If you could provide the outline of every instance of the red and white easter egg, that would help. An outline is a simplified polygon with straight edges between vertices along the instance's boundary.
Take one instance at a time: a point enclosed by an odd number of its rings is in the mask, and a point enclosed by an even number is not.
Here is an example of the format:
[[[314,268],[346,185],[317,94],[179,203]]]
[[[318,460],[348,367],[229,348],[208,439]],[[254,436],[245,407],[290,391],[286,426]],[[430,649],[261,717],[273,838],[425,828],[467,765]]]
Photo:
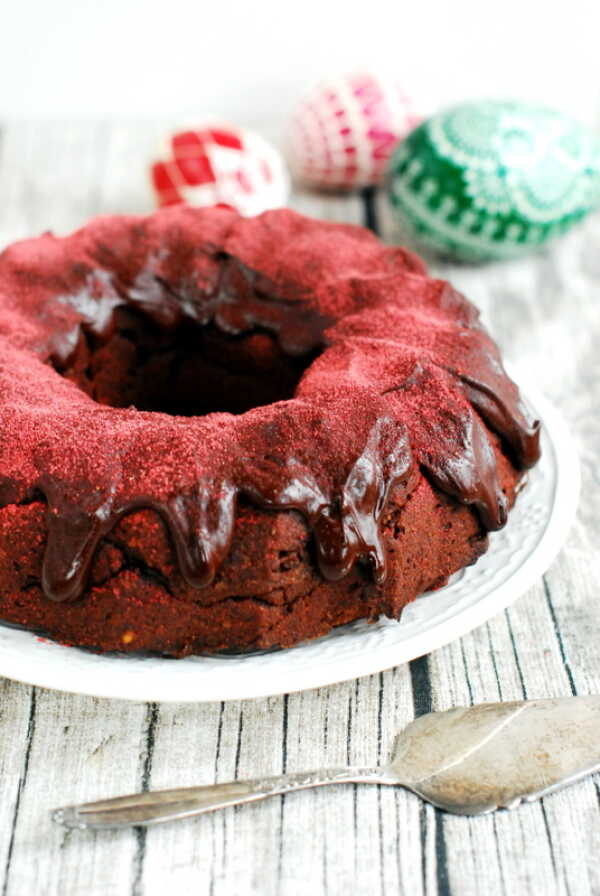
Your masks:
[[[372,73],[365,72],[339,76],[322,83],[302,100],[292,120],[289,136],[289,159],[294,177],[315,187],[335,189],[352,189],[375,185],[381,181],[389,158],[397,142],[408,134],[420,120],[415,111],[412,101],[395,81]]]
[[[163,206],[181,203],[197,206],[226,205],[246,216],[256,215],[267,209],[285,206],[289,195],[289,177],[281,154],[261,136],[251,131],[227,125],[208,125],[195,129],[183,130],[172,135],[162,159],[151,165],[151,180],[158,204]]]

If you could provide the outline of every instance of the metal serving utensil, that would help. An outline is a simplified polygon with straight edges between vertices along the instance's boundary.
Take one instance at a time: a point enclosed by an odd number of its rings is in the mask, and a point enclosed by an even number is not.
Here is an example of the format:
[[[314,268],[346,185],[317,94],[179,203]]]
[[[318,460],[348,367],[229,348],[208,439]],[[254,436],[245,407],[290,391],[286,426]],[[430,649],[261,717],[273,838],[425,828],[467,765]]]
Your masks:
[[[277,794],[338,783],[368,783],[404,786],[429,802],[449,812],[465,815],[478,815],[500,808],[512,809],[523,801],[532,801],[600,769],[600,696],[484,704],[426,714],[413,721],[397,736],[390,764],[369,768],[349,767],[279,775],[251,780],[142,793],[57,809],[53,814],[54,820],[70,828],[97,829],[147,825],[194,816],[229,806],[252,802]]]

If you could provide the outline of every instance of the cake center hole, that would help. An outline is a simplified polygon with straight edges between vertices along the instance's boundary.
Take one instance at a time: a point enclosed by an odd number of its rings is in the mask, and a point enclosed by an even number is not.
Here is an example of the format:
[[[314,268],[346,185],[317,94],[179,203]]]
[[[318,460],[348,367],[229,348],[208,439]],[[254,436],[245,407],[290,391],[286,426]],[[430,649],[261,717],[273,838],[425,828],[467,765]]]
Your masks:
[[[174,330],[162,329],[136,309],[121,307],[115,311],[115,329],[108,341],[99,342],[88,333],[67,369],[61,371],[62,375],[73,381],[99,403],[115,407],[135,407],[140,410],[162,412],[174,415],[199,416],[214,412],[242,413],[252,408],[291,398],[302,375],[319,351],[300,357],[291,357],[283,352],[274,335],[260,329],[239,335],[227,335],[211,323],[205,327],[187,319]]]

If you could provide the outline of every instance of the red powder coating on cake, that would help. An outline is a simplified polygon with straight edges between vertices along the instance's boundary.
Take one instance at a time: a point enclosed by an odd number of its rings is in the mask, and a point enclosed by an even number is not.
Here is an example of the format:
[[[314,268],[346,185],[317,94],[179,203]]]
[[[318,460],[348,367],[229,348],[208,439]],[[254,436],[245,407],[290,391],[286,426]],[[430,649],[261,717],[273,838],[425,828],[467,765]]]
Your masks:
[[[289,643],[362,614],[349,592],[357,562],[370,566],[381,613],[390,602],[389,551],[386,546],[386,514],[422,500],[424,475],[431,488],[475,509],[484,530],[503,526],[511,497],[507,469],[530,466],[538,457],[538,426],[527,418],[516,388],[504,372],[496,346],[480,326],[475,308],[446,283],[429,279],[420,260],[403,249],[387,247],[362,228],[311,220],[286,209],[244,220],[231,210],[177,208],[145,217],[101,217],[68,238],[45,236],[10,246],[0,257],[0,507],[20,509],[44,501],[46,534],[42,570],[30,585],[43,606],[62,601],[76,641],[111,650],[115,645],[104,628],[91,639],[80,634],[87,615],[90,628],[100,593],[94,583],[100,561],[121,581],[122,599],[140,625],[133,595],[142,586],[110,559],[107,539],[120,543],[115,555],[121,558],[128,519],[143,518],[140,553],[166,529],[170,538],[158,551],[163,566],[170,550],[178,562],[160,575],[175,577],[200,605],[218,590],[224,568],[236,562],[236,538],[252,545],[252,526],[264,536],[265,519],[299,514],[314,546],[314,560],[327,598],[335,594],[336,612],[315,627],[291,617],[286,631],[271,620],[272,643]],[[167,341],[174,332],[191,342],[179,382],[191,393],[219,367],[196,368],[193,354],[229,352],[233,360],[227,374],[235,389],[244,388],[243,366],[250,357],[266,395],[274,372],[285,379],[289,366],[308,358],[290,397],[233,414],[218,410],[187,416],[114,404],[117,362],[138,391],[131,331],[154,329],[171,369],[175,366]],[[152,639],[121,641],[126,650],[145,646],[179,653],[206,647],[237,647],[258,642],[243,633],[245,624],[224,597],[220,612],[195,620],[196,634],[182,635],[172,617],[173,604],[157,586],[148,599],[164,632]],[[66,637],[50,611],[17,614],[0,606],[0,615]],[[160,357],[142,361],[158,377]],[[104,600],[120,603],[116,584]],[[227,622],[233,634],[212,635]],[[499,436],[511,460],[502,460]]]

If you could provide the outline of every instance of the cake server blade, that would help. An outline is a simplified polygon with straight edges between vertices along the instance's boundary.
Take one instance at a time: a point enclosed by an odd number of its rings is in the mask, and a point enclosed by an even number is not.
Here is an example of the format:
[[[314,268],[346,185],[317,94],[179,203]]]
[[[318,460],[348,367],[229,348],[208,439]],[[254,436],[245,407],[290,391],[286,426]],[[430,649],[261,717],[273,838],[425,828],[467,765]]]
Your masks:
[[[428,801],[450,812],[462,814],[480,814],[499,808],[513,808],[523,801],[532,801],[599,769],[600,765],[600,696],[591,696],[484,704],[425,715],[412,722],[397,738],[391,765],[401,783]]]

